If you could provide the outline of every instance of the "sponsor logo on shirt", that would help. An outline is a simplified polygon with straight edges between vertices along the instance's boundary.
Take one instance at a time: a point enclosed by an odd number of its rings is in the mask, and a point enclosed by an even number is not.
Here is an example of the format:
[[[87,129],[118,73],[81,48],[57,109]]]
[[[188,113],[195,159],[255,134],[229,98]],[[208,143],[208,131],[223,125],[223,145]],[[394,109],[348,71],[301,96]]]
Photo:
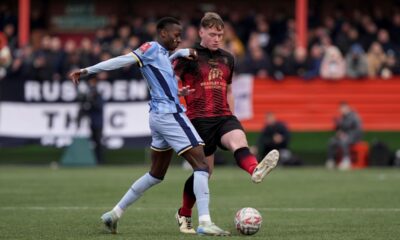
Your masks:
[[[143,55],[151,46],[151,44],[147,42],[143,44],[142,44],[139,49],[142,53]]]

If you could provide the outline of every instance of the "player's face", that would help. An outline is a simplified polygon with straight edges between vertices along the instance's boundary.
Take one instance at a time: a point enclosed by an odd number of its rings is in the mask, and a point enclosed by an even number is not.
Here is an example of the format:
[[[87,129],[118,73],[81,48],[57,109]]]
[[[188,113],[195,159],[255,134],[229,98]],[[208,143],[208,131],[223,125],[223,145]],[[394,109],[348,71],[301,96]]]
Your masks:
[[[215,27],[209,28],[205,28],[201,27],[199,33],[201,40],[201,45],[213,51],[214,51],[221,47],[222,42],[224,34],[224,30],[222,29],[218,29]]]
[[[165,39],[165,47],[168,49],[166,50],[172,51],[176,49],[179,45],[181,43],[181,39],[182,29],[181,25],[173,24],[167,27],[167,31]]]

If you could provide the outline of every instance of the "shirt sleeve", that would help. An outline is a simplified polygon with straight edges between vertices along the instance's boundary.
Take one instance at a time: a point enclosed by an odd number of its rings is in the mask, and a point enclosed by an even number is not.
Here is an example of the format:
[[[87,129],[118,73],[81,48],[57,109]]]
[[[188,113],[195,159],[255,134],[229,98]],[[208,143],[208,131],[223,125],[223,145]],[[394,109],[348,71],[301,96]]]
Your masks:
[[[104,61],[92,66],[86,68],[88,74],[92,74],[97,73],[103,71],[108,71],[120,68],[129,65],[133,64],[137,62],[137,61],[136,57],[135,59],[132,53],[128,53],[130,54],[123,55]]]
[[[173,61],[178,58],[183,57],[188,57],[190,54],[190,49],[186,48],[184,49],[180,49],[178,50],[169,57],[170,60]]]
[[[158,50],[157,44],[156,44],[153,42],[146,42],[137,49],[133,51],[134,56],[136,57],[138,61],[139,67],[142,67],[150,63],[156,59],[157,55],[157,48]]]

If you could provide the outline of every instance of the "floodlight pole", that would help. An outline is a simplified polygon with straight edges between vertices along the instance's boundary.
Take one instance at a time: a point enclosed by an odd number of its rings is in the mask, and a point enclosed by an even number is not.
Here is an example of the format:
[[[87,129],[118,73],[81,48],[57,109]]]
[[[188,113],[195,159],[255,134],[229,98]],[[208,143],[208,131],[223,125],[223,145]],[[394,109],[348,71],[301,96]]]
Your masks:
[[[307,47],[307,36],[308,28],[307,30],[308,10],[308,0],[296,0],[296,47],[305,48]]]
[[[18,39],[19,47],[23,47],[29,43],[30,27],[30,0],[19,0],[19,4],[18,25]]]

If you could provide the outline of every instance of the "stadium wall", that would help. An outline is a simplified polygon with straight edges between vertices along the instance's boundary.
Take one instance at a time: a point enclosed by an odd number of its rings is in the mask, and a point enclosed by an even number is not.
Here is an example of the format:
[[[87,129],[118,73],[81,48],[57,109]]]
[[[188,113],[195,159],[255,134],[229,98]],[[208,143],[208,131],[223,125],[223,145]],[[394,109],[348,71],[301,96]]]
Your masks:
[[[305,80],[297,78],[288,78],[282,81],[275,81],[267,79],[255,79],[253,91],[253,118],[243,121],[244,127],[249,131],[257,131],[261,130],[264,124],[265,114],[268,112],[275,112],[278,118],[286,122],[292,131],[328,131],[333,129],[333,119],[338,113],[338,104],[342,101],[348,102],[359,114],[362,120],[364,129],[368,131],[400,131],[400,78],[396,77],[388,80],[378,79],[344,79],[333,81],[319,79],[311,80]]]
[[[252,106],[251,111],[245,112],[243,123],[246,129],[250,146],[255,144],[260,130],[263,126],[265,112],[274,111],[279,119],[286,121],[293,133],[290,147],[294,154],[303,159],[305,164],[321,164],[325,160],[326,148],[329,137],[332,136],[333,119],[337,112],[337,103],[344,100],[349,102],[359,113],[364,122],[365,133],[364,140],[371,143],[378,140],[386,142],[392,151],[400,148],[399,128],[400,78],[395,78],[388,80],[373,79],[369,80],[357,80],[345,79],[333,82],[319,79],[307,81],[296,78],[288,78],[281,82],[277,82],[269,79],[255,79],[251,82],[247,77],[248,84],[254,84],[251,89],[253,97],[249,105],[243,104],[237,106]],[[2,80],[0,106],[6,106],[26,104],[28,108],[37,108],[38,112],[47,112],[52,105],[65,104],[66,109],[76,104],[74,96],[74,88],[68,87],[69,81],[63,84],[47,86],[50,82],[42,82],[30,81],[25,84],[18,81],[7,81],[9,87],[5,87],[7,82]],[[30,138],[15,139],[9,138],[3,138],[5,144],[0,146],[0,164],[21,163],[47,163],[58,160],[62,154],[64,148],[44,147],[37,144],[44,143],[39,137],[35,142]],[[133,101],[132,106],[145,103],[148,98],[146,91],[133,92],[131,87],[141,84],[141,81],[117,81],[110,85],[102,87],[112,105],[119,107]],[[143,163],[148,161],[148,152],[145,147],[149,140],[141,139],[121,149],[110,149],[106,151],[106,163],[111,164],[122,164]],[[221,153],[226,162],[233,163],[231,154]],[[29,116],[21,119],[36,131]],[[135,114],[136,121],[139,116],[147,112],[142,109],[139,114]],[[33,91],[25,91],[28,86],[33,86]],[[6,147],[9,143],[15,143],[14,148]],[[62,128],[66,133],[71,132],[70,128]],[[243,92],[236,97],[241,98],[247,94]],[[175,158],[175,163],[180,163],[181,159]],[[133,150],[132,145],[141,146]],[[243,86],[239,84],[239,89],[244,90]],[[57,107],[58,112],[65,108]],[[109,125],[111,133],[116,134]],[[2,130],[11,130],[4,126]],[[46,145],[55,145],[48,141]],[[130,136],[122,136],[126,140]],[[5,111],[0,113],[4,117]],[[132,135],[132,139],[138,139]]]

